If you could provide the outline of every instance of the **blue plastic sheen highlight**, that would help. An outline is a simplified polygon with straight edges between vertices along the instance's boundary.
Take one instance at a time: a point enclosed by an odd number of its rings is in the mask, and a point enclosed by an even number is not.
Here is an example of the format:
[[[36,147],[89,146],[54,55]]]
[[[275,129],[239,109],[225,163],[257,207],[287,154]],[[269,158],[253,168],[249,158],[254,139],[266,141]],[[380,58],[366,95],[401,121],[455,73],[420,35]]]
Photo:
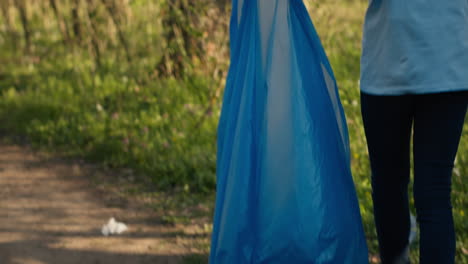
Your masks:
[[[218,130],[217,175],[217,192],[210,259],[210,264],[287,264],[314,263],[353,264],[368,263],[368,253],[355,189],[350,170],[350,154],[346,121],[333,72],[311,20],[302,0],[233,0],[230,32],[231,42],[231,62],[224,94],[222,110]]]

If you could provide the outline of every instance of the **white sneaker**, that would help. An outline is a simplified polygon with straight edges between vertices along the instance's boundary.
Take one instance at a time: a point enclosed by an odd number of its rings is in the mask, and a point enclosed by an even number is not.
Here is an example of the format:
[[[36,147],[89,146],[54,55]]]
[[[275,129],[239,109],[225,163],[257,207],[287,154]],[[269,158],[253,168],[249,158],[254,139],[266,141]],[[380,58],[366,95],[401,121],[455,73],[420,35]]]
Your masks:
[[[409,246],[407,246],[402,255],[398,258],[397,259],[394,263],[395,264],[408,264],[410,263],[409,256]]]
[[[412,214],[410,214],[411,224],[410,233],[408,239],[408,245],[403,252],[399,258],[398,257],[394,264],[406,264],[410,263],[409,258],[409,253],[410,253],[409,249],[411,244],[413,244],[414,241],[418,232],[418,225],[416,221],[416,217]]]
[[[409,241],[408,245],[405,249],[401,256],[393,263],[395,264],[408,264],[410,263],[409,256],[410,250],[410,246],[415,240],[417,233],[417,223],[416,218],[414,215],[410,214],[410,218],[411,224],[410,232],[408,240]]]
[[[414,241],[416,237],[417,233],[417,224],[416,217],[414,215],[410,214],[411,225],[409,239],[409,245],[411,245]]]

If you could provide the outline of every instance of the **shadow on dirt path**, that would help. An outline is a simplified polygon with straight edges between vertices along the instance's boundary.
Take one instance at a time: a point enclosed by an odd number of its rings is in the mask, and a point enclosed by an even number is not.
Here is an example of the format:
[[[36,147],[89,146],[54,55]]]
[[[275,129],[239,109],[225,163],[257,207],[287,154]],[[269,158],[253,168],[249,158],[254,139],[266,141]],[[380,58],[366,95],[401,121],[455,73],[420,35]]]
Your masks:
[[[0,264],[66,264],[70,263],[89,264],[111,264],[165,263],[174,264],[183,263],[184,256],[196,254],[179,241],[192,239],[195,237],[187,236],[174,226],[162,224],[154,213],[129,206],[112,206],[93,191],[89,178],[84,176],[85,171],[67,162],[43,159],[23,147],[0,144]],[[110,217],[114,217],[119,221],[123,221],[129,226],[129,230],[121,236],[104,237],[100,232],[100,228]]]

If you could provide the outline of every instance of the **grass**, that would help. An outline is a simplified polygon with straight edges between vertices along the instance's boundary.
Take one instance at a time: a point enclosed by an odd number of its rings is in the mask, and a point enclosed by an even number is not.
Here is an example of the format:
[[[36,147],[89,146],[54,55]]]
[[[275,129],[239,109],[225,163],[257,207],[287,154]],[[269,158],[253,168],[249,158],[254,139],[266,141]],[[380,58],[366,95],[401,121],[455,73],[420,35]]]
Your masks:
[[[183,223],[193,218],[206,218],[211,216],[215,183],[215,140],[220,101],[216,101],[212,109],[208,108],[213,92],[212,76],[195,74],[179,79],[156,79],[142,84],[139,80],[150,71],[151,53],[146,52],[129,64],[112,55],[112,49],[103,55],[105,59],[101,68],[94,67],[92,58],[85,52],[60,48],[55,38],[48,39],[49,32],[44,32],[37,38],[36,51],[52,46],[58,46],[51,54],[38,62],[10,47],[3,35],[0,35],[0,60],[4,62],[0,68],[0,130],[11,136],[20,136],[37,147],[72,156],[77,156],[112,167],[121,168],[126,167],[134,169],[138,178],[151,185],[150,190],[176,190],[177,195],[166,198],[166,203],[155,205],[153,209],[171,211],[165,220],[170,223]],[[361,208],[361,212],[371,254],[377,255],[377,244],[373,221],[368,155],[359,106],[359,65],[362,25],[367,1],[355,1],[327,0],[323,1],[308,1],[310,12],[334,69],[340,89],[341,98],[347,114],[352,152],[352,168]],[[466,197],[468,186],[466,179],[468,170],[468,121],[465,128],[455,166],[453,181],[453,197],[454,215],[457,234],[457,264],[468,264],[468,201]],[[141,16],[135,24],[141,26],[151,13],[144,11],[144,1],[133,7]],[[193,207],[193,202],[208,206],[208,210],[187,215],[184,208]],[[206,263],[206,255],[195,255],[187,258],[187,263]],[[128,34],[135,31],[134,41],[145,43],[145,35],[140,31],[129,29]],[[199,244],[200,251],[206,253],[210,250],[205,238]],[[157,42],[159,29],[151,29],[152,35],[150,44]],[[411,258],[417,264],[417,243],[412,249]],[[55,24],[50,26],[50,31],[56,30]],[[226,27],[221,29],[226,35]]]

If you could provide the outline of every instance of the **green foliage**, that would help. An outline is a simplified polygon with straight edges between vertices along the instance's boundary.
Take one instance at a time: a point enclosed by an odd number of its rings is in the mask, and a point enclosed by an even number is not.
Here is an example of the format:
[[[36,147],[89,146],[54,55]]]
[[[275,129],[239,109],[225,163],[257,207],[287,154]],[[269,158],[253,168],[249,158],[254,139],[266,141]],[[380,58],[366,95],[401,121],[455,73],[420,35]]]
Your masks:
[[[135,169],[142,179],[150,179],[154,186],[170,190],[176,188],[192,199],[192,193],[203,194],[212,199],[215,186],[216,130],[220,107],[219,83],[223,78],[227,63],[226,41],[228,16],[222,17],[215,13],[200,18],[200,23],[207,26],[202,29],[205,56],[196,65],[196,71],[186,72],[177,79],[171,78],[157,79],[154,73],[155,67],[163,56],[163,32],[170,32],[161,28],[162,23],[152,19],[158,7],[148,0],[135,0],[130,3],[131,12],[138,15],[123,26],[132,58],[131,62],[124,59],[122,47],[112,42],[102,44],[101,65],[97,68],[93,55],[84,50],[60,45],[60,33],[55,26],[34,28],[33,43],[38,56],[24,56],[4,39],[5,34],[0,34],[0,58],[4,63],[0,65],[0,131],[13,135],[23,135],[35,146],[59,151],[69,155],[83,157],[115,167],[129,167]],[[341,98],[347,115],[352,153],[352,168],[371,254],[375,255],[378,249],[373,221],[369,164],[366,144],[359,107],[359,63],[362,22],[367,1],[348,1],[328,0],[310,2],[310,12],[332,64],[340,87]],[[457,263],[467,264],[468,232],[468,201],[466,197],[468,168],[468,133],[464,132],[453,175],[453,195],[454,215],[458,238],[457,245]],[[187,263],[204,263],[205,256],[187,257]],[[417,249],[412,249],[412,260],[417,264]],[[180,216],[170,216],[168,221],[180,221]],[[40,17],[33,17],[32,22],[40,24]],[[99,30],[105,32],[106,28],[102,24]],[[468,121],[464,129],[468,132]]]
[[[83,155],[92,160],[106,163],[111,166],[122,166],[134,168],[150,177],[158,187],[179,186],[187,186],[188,190],[194,189],[205,192],[214,189],[215,131],[217,116],[211,112],[205,113],[209,86],[203,78],[192,77],[185,80],[166,79],[155,82],[142,87],[124,75],[105,71],[92,73],[81,67],[68,67],[66,60],[45,63],[37,66],[37,70],[29,74],[27,81],[23,80],[25,73],[18,73],[8,76],[9,82],[18,85],[4,90],[0,102],[0,118],[2,129],[17,134],[26,135],[30,141],[37,146],[57,148],[71,155]],[[201,117],[205,121],[200,123]]]

